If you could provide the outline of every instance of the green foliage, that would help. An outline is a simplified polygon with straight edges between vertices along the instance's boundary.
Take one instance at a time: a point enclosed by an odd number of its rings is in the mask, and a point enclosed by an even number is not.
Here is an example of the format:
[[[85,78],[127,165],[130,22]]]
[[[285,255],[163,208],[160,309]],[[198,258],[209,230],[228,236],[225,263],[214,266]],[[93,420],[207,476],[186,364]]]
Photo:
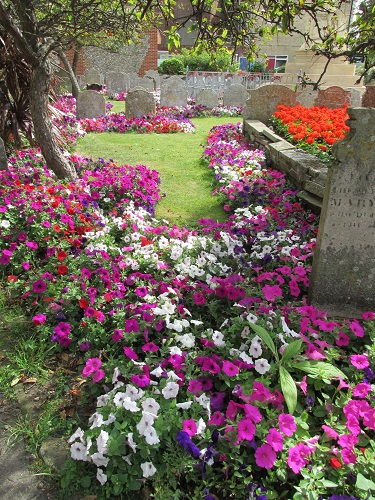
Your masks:
[[[215,51],[200,50],[192,49],[194,50],[182,49],[180,54],[177,56],[189,71],[224,71],[235,72],[239,70],[239,65],[233,62],[233,52],[225,48],[220,48]]]
[[[250,72],[263,73],[267,72],[266,71],[266,66],[264,62],[256,61],[252,63],[251,62],[249,69]]]
[[[165,60],[160,64],[158,68],[158,72],[161,74],[170,75],[181,75],[185,74],[185,68],[182,62],[177,58],[170,58]]]

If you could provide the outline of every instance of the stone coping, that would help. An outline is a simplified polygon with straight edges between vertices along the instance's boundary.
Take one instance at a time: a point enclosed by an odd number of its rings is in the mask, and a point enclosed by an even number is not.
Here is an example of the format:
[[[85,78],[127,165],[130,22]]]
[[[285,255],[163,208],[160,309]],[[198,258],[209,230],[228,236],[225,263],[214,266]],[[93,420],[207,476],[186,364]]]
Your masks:
[[[306,152],[301,151],[281,137],[259,120],[255,120],[245,119],[243,123],[243,132],[246,139],[256,147],[264,150],[270,162],[272,167],[286,174],[300,190],[299,197],[316,213],[320,213],[327,179],[328,166],[315,156]]]

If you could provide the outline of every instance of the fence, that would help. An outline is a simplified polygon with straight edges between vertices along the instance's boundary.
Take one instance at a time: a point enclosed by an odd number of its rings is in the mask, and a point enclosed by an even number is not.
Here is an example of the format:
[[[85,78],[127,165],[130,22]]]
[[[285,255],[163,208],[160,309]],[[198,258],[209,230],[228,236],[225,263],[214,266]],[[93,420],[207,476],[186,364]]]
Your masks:
[[[188,71],[186,75],[186,80],[189,96],[190,97],[195,98],[198,92],[203,89],[212,88],[220,98],[227,88],[234,83],[238,83],[244,85],[246,89],[255,89],[265,84],[274,84],[291,85],[296,83],[295,77],[292,75],[287,75],[280,73],[254,73],[244,72],[236,73],[218,72]]]

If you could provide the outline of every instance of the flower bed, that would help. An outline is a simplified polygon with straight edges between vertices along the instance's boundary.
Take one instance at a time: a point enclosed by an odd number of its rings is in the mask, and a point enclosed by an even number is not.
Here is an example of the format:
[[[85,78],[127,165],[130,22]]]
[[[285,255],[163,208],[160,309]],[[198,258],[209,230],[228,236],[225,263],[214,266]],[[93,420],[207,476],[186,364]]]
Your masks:
[[[200,231],[171,226],[153,218],[153,209],[159,197],[159,175],[144,166],[119,166],[111,162],[72,157],[81,179],[63,186],[44,166],[38,150],[13,158],[10,172],[0,172],[1,268],[11,294],[28,308],[41,341],[53,343],[57,350],[82,356],[81,370],[97,397],[95,410],[87,423],[69,438],[73,460],[62,481],[63,489],[85,488],[105,499],[149,487],[156,498],[237,499],[364,498],[364,493],[375,487],[374,466],[375,411],[373,402],[375,313],[365,310],[361,320],[328,320],[325,313],[305,304],[317,228],[316,217],[302,208],[282,174],[266,167],[263,152],[250,150],[237,126],[229,125],[213,128],[202,158],[213,172],[214,194],[222,196],[231,215],[225,224],[202,218]]]
[[[292,107],[279,105],[271,120],[274,130],[280,135],[299,148],[316,155],[323,160],[328,161],[331,157],[332,145],[337,141],[344,138],[350,128],[344,122],[349,118],[346,111],[347,107],[335,109],[329,109],[325,107],[316,107],[306,108],[300,105]]]

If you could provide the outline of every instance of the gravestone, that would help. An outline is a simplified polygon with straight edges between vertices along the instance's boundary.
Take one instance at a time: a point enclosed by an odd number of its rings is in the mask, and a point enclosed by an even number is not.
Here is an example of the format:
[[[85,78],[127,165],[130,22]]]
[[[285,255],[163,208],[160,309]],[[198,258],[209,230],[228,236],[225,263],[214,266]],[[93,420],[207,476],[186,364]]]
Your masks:
[[[154,90],[156,90],[160,89],[160,74],[155,70],[147,70],[145,73],[145,77],[151,78],[154,82]]]
[[[95,91],[91,90],[80,92],[77,98],[76,111],[77,119],[89,118],[93,118],[104,115],[106,112],[106,102],[105,97],[101,94]]]
[[[0,137],[0,170],[7,170],[8,166],[8,162],[5,150],[5,148],[3,140]]]
[[[198,92],[198,93],[196,97],[196,104],[205,106],[209,108],[213,108],[217,106],[218,106],[218,101],[217,92],[216,92],[212,89],[203,89]]]
[[[106,81],[108,96],[109,98],[113,98],[114,96],[126,91],[128,87],[126,75],[124,73],[112,71],[108,71],[106,75]]]
[[[184,80],[178,76],[174,75],[167,79],[161,81],[161,85],[160,102],[160,106],[187,106],[187,88]]]
[[[86,71],[85,72],[84,77],[86,85],[87,84],[96,83],[101,84],[105,83],[103,77],[99,71],[95,69],[90,69]]]
[[[358,90],[351,88],[349,89],[348,89],[350,93],[350,107],[362,107],[362,93]]]
[[[343,88],[336,86],[332,86],[326,89],[318,91],[318,95],[315,102],[315,106],[324,106],[330,109],[340,108],[346,105],[350,105],[350,91],[344,90]]]
[[[247,91],[244,85],[237,83],[232,83],[229,88],[224,91],[223,98],[223,105],[226,106],[232,107],[245,106],[248,95]]]
[[[248,90],[248,97],[243,112],[243,116],[244,120],[250,119],[253,120],[259,120],[266,125],[280,103],[286,106],[297,106],[297,96],[294,91],[283,85],[266,85],[252,90]]]
[[[154,80],[150,78],[146,77],[138,77],[135,83],[135,86],[141,87],[150,92],[153,92],[154,90]]]
[[[327,311],[331,317],[360,317],[361,313],[375,308],[375,158],[375,109],[357,108],[348,108],[350,132],[345,138],[334,145],[333,149],[336,160],[329,169],[326,189],[324,196],[316,248],[314,256],[309,293],[309,303],[318,308]]]
[[[299,104],[305,107],[309,108],[315,106],[315,102],[318,94],[318,91],[310,88],[304,88],[297,96],[297,100]]]
[[[155,114],[156,109],[154,95],[146,90],[142,88],[137,88],[129,91],[126,97],[125,102],[126,115],[128,118],[132,117],[139,118],[144,115]]]
[[[369,108],[375,108],[375,85],[368,85],[370,86],[366,86],[366,89],[364,94],[362,98],[362,107]]]

